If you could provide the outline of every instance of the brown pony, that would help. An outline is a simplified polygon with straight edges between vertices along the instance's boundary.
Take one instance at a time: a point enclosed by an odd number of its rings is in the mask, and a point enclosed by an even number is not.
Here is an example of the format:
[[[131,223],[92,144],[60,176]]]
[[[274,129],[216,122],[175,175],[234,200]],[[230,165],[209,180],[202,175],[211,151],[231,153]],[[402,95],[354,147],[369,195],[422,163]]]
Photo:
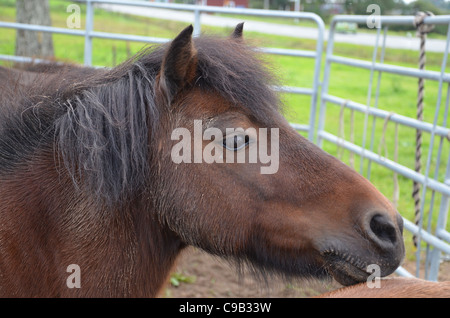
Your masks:
[[[368,264],[379,264],[382,276],[391,274],[403,260],[402,219],[387,199],[360,175],[300,136],[280,114],[280,100],[271,88],[274,82],[257,52],[242,40],[242,25],[238,25],[231,38],[223,39],[203,36],[193,39],[190,25],[169,44],[145,50],[130,60],[111,70],[63,66],[50,72],[28,74],[25,80],[13,75],[2,85],[0,97],[0,295],[32,297],[155,297],[164,285],[177,257],[186,246],[192,245],[241,265],[249,265],[263,276],[277,273],[287,277],[333,277],[344,285],[365,281],[370,274],[367,269]],[[279,170],[274,174],[261,174],[264,161],[236,163],[175,163],[171,155],[173,147],[179,142],[170,137],[176,128],[183,127],[195,133],[194,120],[202,121],[201,132],[210,127],[218,127],[224,134],[214,141],[220,146],[217,154],[231,157],[251,151],[253,139],[262,137],[259,128],[268,128],[268,149],[279,149]],[[227,134],[227,128],[255,128],[256,135]],[[198,150],[192,143],[192,152],[204,149],[213,141],[203,140]],[[270,128],[277,128],[279,140],[271,138],[276,133]]]
[[[450,281],[444,282],[432,282],[415,278],[396,277],[381,279],[378,286],[370,284],[371,288],[368,287],[367,283],[363,283],[339,289],[319,296],[321,298],[450,298]]]

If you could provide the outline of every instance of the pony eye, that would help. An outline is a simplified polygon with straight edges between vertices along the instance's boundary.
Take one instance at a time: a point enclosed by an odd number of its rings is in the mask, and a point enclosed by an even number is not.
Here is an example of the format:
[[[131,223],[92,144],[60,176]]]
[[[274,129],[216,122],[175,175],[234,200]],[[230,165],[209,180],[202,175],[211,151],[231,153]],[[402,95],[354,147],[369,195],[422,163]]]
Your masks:
[[[231,151],[237,151],[243,148],[249,144],[249,136],[247,135],[233,135],[223,139],[223,147]]]

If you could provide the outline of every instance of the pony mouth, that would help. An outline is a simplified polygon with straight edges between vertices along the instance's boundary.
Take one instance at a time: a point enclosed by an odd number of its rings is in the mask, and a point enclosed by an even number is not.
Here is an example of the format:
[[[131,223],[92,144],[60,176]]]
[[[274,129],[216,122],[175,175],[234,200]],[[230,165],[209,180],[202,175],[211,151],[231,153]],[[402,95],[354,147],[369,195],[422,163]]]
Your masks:
[[[326,268],[328,273],[339,283],[344,286],[348,286],[363,282],[366,282],[371,273],[367,271],[367,264],[356,257],[350,254],[338,251],[332,250],[328,250],[321,253],[324,258],[326,262]]]

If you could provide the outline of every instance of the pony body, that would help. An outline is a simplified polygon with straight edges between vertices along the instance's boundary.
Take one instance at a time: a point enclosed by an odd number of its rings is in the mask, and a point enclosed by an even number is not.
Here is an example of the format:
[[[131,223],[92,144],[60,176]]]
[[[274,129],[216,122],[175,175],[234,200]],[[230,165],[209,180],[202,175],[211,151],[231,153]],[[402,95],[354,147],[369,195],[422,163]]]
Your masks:
[[[146,50],[114,69],[100,70],[70,66],[52,66],[46,71],[22,73],[6,71],[11,80],[2,82],[0,130],[0,295],[30,297],[154,297],[161,290],[179,253],[189,244],[241,264],[247,264],[263,275],[275,273],[288,277],[333,277],[345,285],[364,281],[369,274],[365,270],[368,264],[379,263],[382,276],[389,275],[401,263],[404,253],[401,218],[386,198],[361,176],[302,137],[292,129],[280,113],[281,103],[272,89],[273,78],[253,49],[244,43],[241,24],[228,40],[205,37],[192,39],[192,27],[187,27],[172,42],[154,49]],[[213,126],[224,132],[222,146],[237,135],[227,136],[226,128],[278,129],[279,140],[268,138],[269,147],[276,146],[279,151],[279,170],[273,175],[260,174],[263,163],[174,163],[170,155],[175,142],[171,137],[172,132],[180,126],[193,132],[196,119],[202,122],[202,131]],[[81,288],[69,288],[67,266],[77,264],[81,272]],[[238,156],[238,152],[249,152],[253,139],[260,135],[251,137],[243,147],[219,147],[224,155]]]

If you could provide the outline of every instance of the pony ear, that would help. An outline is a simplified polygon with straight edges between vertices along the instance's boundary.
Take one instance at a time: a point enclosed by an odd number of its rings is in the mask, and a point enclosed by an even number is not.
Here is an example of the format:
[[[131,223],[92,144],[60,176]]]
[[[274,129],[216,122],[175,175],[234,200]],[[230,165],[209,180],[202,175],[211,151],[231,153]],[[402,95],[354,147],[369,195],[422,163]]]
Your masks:
[[[243,28],[244,22],[237,24],[231,36],[234,39],[242,39],[243,37]]]
[[[171,43],[164,56],[162,63],[160,72],[157,78],[157,87],[166,100],[169,105],[177,93],[186,86],[192,83],[196,76],[197,64],[197,52],[193,44],[192,38],[193,28],[191,24],[181,32]]]

